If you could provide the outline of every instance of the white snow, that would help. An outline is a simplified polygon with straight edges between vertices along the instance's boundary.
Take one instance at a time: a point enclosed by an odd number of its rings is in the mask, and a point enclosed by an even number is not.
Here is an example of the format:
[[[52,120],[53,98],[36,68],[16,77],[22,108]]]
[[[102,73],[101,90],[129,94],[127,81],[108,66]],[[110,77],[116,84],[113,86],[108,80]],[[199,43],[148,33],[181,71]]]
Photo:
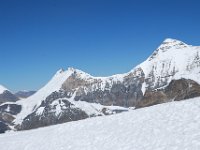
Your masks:
[[[200,144],[200,98],[197,98],[184,101],[167,103],[145,108],[134,110],[116,115],[92,118],[79,121],[71,122],[59,125],[32,130],[19,132],[10,132],[0,135],[0,144],[1,150],[67,150],[131,150],[200,150]]]
[[[4,91],[8,90],[6,91],[10,91],[2,85],[0,85],[0,93],[1,95]]]

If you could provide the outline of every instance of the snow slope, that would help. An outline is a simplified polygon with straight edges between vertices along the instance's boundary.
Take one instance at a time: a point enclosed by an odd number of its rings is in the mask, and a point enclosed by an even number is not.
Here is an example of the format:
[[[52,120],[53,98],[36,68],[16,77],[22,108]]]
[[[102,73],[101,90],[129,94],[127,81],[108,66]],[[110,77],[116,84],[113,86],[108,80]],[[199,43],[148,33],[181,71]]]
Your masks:
[[[145,108],[131,111],[112,116],[99,117],[73,122],[67,123],[39,129],[19,132],[12,132],[0,135],[0,144],[1,150],[67,150],[131,150],[200,150],[200,144],[200,98],[196,98],[185,101],[167,103]]]

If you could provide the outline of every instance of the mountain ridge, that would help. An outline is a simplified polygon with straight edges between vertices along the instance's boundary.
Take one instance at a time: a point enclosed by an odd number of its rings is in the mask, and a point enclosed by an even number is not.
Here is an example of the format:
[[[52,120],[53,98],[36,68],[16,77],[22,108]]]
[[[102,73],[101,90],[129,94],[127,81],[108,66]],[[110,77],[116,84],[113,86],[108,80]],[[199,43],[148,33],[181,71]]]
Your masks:
[[[28,98],[18,101],[14,103],[0,106],[0,110],[7,115],[10,115],[5,109],[17,110],[18,113],[15,116],[11,115],[14,118],[6,121],[12,122],[16,130],[24,130],[55,124],[78,120],[101,115],[107,115],[130,110],[127,108],[140,108],[162,103],[169,102],[173,100],[177,101],[199,96],[200,96],[200,87],[199,83],[200,71],[200,59],[199,55],[200,51],[200,47],[188,45],[178,40],[170,39],[166,39],[161,44],[145,61],[138,65],[128,72],[123,74],[118,74],[106,77],[95,77],[78,69],[70,68],[66,70],[62,69],[58,70],[49,82],[42,88],[33,95]]]

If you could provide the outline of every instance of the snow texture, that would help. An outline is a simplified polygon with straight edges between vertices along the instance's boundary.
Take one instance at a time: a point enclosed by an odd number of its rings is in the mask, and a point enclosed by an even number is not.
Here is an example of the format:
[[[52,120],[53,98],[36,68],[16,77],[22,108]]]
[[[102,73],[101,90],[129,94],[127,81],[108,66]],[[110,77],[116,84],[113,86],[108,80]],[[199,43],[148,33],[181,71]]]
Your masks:
[[[99,117],[72,122],[62,124],[33,130],[17,132],[10,132],[0,135],[0,144],[1,150],[67,150],[115,150],[200,150],[200,131],[199,133],[200,125],[200,98],[195,98],[184,101],[167,103],[145,108],[134,110],[116,115]]]

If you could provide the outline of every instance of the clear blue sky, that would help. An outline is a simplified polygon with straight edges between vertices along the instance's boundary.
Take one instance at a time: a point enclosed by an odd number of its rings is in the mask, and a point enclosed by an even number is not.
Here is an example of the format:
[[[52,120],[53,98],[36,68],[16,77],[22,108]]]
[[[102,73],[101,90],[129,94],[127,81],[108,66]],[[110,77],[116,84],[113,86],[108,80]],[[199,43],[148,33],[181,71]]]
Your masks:
[[[15,91],[24,89],[33,90],[38,89],[44,85],[53,75],[58,69],[63,68],[65,69],[71,66],[82,70],[96,76],[105,76],[128,71],[147,58],[160,43],[167,37],[179,39],[187,43],[194,45],[200,45],[200,2],[196,0],[105,0],[0,0],[0,83]]]

